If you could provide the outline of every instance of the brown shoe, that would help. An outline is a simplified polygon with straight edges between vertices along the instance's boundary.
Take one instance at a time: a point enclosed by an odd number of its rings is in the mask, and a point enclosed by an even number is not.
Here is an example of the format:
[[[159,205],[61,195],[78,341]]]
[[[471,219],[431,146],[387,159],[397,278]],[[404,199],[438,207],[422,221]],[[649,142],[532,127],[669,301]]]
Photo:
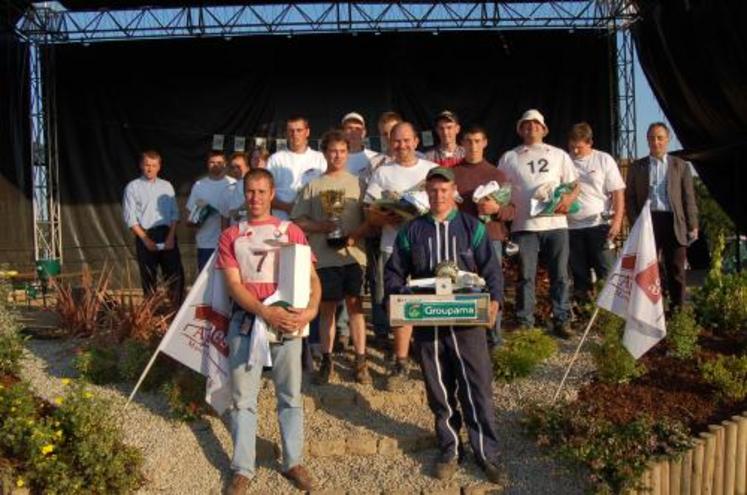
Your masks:
[[[250,479],[243,475],[235,473],[232,479],[231,483],[226,492],[226,495],[243,495],[247,493],[250,482]]]
[[[355,369],[355,379],[357,383],[367,385],[372,383],[372,378],[368,370],[365,355],[360,356],[356,356]]]
[[[297,465],[282,474],[290,480],[297,489],[306,491],[310,491],[314,489],[314,480],[303,465]]]

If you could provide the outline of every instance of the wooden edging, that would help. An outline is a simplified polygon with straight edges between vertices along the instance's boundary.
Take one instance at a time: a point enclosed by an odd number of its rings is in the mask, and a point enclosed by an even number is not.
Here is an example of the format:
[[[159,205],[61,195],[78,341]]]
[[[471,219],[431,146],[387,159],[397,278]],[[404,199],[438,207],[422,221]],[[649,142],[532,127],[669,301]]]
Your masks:
[[[710,425],[707,432],[703,432],[695,439],[694,446],[677,459],[659,461],[651,463],[641,477],[638,489],[627,491],[628,495],[649,493],[655,495],[747,495],[747,410],[742,415],[734,416],[718,425]]]

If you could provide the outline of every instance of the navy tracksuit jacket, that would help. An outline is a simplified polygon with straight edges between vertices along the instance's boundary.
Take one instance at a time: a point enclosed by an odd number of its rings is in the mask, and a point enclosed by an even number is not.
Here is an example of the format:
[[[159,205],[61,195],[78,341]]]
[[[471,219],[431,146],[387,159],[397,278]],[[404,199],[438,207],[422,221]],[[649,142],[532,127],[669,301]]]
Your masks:
[[[466,424],[472,449],[479,463],[496,462],[498,457],[497,439],[492,391],[492,368],[485,335],[486,328],[439,326],[435,327],[416,327],[413,332],[416,350],[424,377],[428,402],[433,413],[442,461],[460,457],[459,432],[463,422]],[[398,234],[393,253],[386,266],[384,279],[386,295],[406,292],[406,278],[434,277],[434,268],[439,262],[447,260],[455,261],[461,270],[477,273],[485,279],[492,299],[503,303],[503,275],[492,250],[484,224],[474,217],[454,209],[443,222],[438,222],[429,214],[420,217],[405,225]]]

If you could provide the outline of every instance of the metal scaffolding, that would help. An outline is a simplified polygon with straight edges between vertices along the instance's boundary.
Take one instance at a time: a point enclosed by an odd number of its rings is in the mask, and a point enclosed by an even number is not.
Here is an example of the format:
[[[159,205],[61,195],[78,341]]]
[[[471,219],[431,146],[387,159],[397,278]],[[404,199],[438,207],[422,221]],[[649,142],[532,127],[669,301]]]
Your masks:
[[[265,35],[295,36],[331,33],[344,34],[395,32],[429,32],[436,35],[440,32],[475,30],[501,31],[510,30],[596,30],[616,38],[612,64],[615,70],[616,82],[611,103],[615,122],[611,122],[616,156],[623,162],[631,161],[636,152],[635,93],[633,71],[634,52],[630,27],[638,16],[633,0],[582,0],[584,1],[490,2],[399,1],[386,3],[360,2],[285,3],[281,4],[168,8],[104,9],[93,11],[69,11],[56,2],[33,3],[16,27],[17,33],[31,43],[32,129],[35,252],[36,260],[62,257],[54,79],[54,52],[50,45],[60,44],[169,38],[235,37]]]

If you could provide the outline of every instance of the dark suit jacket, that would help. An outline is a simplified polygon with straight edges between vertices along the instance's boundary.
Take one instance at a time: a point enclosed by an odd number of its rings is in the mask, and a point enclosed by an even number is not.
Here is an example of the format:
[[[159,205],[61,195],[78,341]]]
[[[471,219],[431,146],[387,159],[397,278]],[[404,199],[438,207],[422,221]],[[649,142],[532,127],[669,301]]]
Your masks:
[[[671,208],[674,215],[674,232],[679,243],[684,246],[688,245],[687,233],[698,228],[698,214],[692,176],[689,165],[683,160],[667,154],[667,191]],[[635,161],[630,167],[627,174],[625,195],[626,201],[626,211],[631,227],[635,221],[649,196],[649,178],[650,156]]]

